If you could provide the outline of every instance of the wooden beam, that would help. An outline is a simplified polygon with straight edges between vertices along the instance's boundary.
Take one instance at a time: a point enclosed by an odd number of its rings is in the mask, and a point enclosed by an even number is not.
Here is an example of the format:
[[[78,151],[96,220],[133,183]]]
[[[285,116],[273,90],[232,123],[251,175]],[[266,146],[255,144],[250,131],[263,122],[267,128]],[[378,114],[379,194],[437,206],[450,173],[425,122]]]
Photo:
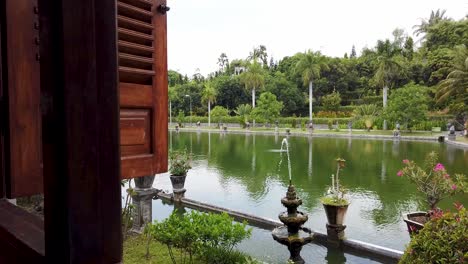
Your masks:
[[[154,145],[153,147],[157,162],[156,161],[157,166],[155,169],[156,173],[162,173],[167,171],[168,165],[168,126],[168,85],[167,62],[167,18],[166,13],[162,13],[157,9],[162,5],[166,5],[166,0],[155,0],[155,4],[153,7],[153,14],[155,14],[153,21],[155,39],[153,44],[155,50],[153,58],[155,75],[152,84],[156,86],[154,97],[155,96],[154,121],[153,134],[158,136],[154,141]]]
[[[120,263],[122,258],[121,203],[120,174],[119,121],[116,8],[116,0],[39,0],[41,17],[42,60],[41,65],[41,86],[43,90],[44,110],[43,123],[45,195],[45,248],[47,263]]]

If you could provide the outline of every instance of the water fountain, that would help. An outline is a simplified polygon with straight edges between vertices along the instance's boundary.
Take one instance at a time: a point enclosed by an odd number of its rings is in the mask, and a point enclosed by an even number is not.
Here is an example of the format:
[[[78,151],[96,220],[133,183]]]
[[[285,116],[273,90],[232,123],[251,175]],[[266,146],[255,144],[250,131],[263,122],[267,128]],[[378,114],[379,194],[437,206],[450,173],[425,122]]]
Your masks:
[[[302,226],[308,219],[308,214],[296,210],[302,204],[302,200],[297,197],[295,188],[292,184],[291,172],[291,168],[288,143],[286,137],[282,142],[280,151],[281,155],[280,165],[282,161],[282,153],[286,152],[288,160],[289,186],[285,197],[281,199],[281,203],[287,208],[287,211],[280,213],[279,218],[284,225],[273,230],[272,233],[274,240],[288,247],[290,254],[290,260],[296,263],[300,264],[305,262],[300,255],[300,252],[305,244],[310,243],[313,239],[312,231]],[[283,149],[285,145],[287,149]]]

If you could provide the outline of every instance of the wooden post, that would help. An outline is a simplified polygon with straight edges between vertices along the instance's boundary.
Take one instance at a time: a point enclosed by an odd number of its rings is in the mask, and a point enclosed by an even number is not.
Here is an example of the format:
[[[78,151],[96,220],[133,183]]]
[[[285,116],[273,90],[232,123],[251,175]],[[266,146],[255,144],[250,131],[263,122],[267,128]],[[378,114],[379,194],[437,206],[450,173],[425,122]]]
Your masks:
[[[122,259],[120,166],[119,131],[118,69],[117,60],[116,0],[39,0],[41,31],[41,88],[43,104],[43,128],[45,207],[45,252],[48,263],[119,263]]]

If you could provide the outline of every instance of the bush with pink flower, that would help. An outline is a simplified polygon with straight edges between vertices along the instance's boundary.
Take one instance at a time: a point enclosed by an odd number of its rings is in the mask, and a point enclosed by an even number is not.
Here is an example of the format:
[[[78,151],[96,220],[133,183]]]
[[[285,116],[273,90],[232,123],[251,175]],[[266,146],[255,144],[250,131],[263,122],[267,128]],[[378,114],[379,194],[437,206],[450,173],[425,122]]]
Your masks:
[[[468,186],[465,175],[459,174],[450,175],[447,171],[443,164],[439,163],[437,153],[432,152],[427,155],[426,160],[423,166],[418,166],[414,161],[406,160],[408,159],[403,160],[404,167],[399,171],[397,172],[397,176],[407,178],[416,185],[419,191],[425,194],[427,202],[432,210],[436,209],[437,203],[449,196],[459,193],[463,193],[468,191]]]

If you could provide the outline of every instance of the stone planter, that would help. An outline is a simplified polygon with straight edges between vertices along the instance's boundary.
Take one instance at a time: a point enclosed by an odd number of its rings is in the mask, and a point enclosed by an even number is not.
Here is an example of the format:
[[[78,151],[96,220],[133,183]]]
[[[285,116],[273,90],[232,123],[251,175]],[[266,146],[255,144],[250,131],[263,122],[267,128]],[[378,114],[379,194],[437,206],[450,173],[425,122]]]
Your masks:
[[[411,212],[413,213],[409,213],[403,214],[403,219],[407,225],[408,231],[410,235],[416,234],[417,233],[423,228],[425,223],[429,220],[429,216],[427,212]]]
[[[338,206],[323,204],[327,218],[328,224],[331,225],[343,225],[346,213],[349,205],[339,206]]]
[[[184,190],[184,186],[186,177],[186,173],[185,175],[170,175],[170,179],[172,184],[173,190],[174,192],[179,191],[180,191]]]
[[[152,188],[153,183],[155,178],[155,175],[151,176],[148,176],[136,178],[134,179],[135,183],[136,189],[140,189],[145,190],[143,189],[148,189]]]

